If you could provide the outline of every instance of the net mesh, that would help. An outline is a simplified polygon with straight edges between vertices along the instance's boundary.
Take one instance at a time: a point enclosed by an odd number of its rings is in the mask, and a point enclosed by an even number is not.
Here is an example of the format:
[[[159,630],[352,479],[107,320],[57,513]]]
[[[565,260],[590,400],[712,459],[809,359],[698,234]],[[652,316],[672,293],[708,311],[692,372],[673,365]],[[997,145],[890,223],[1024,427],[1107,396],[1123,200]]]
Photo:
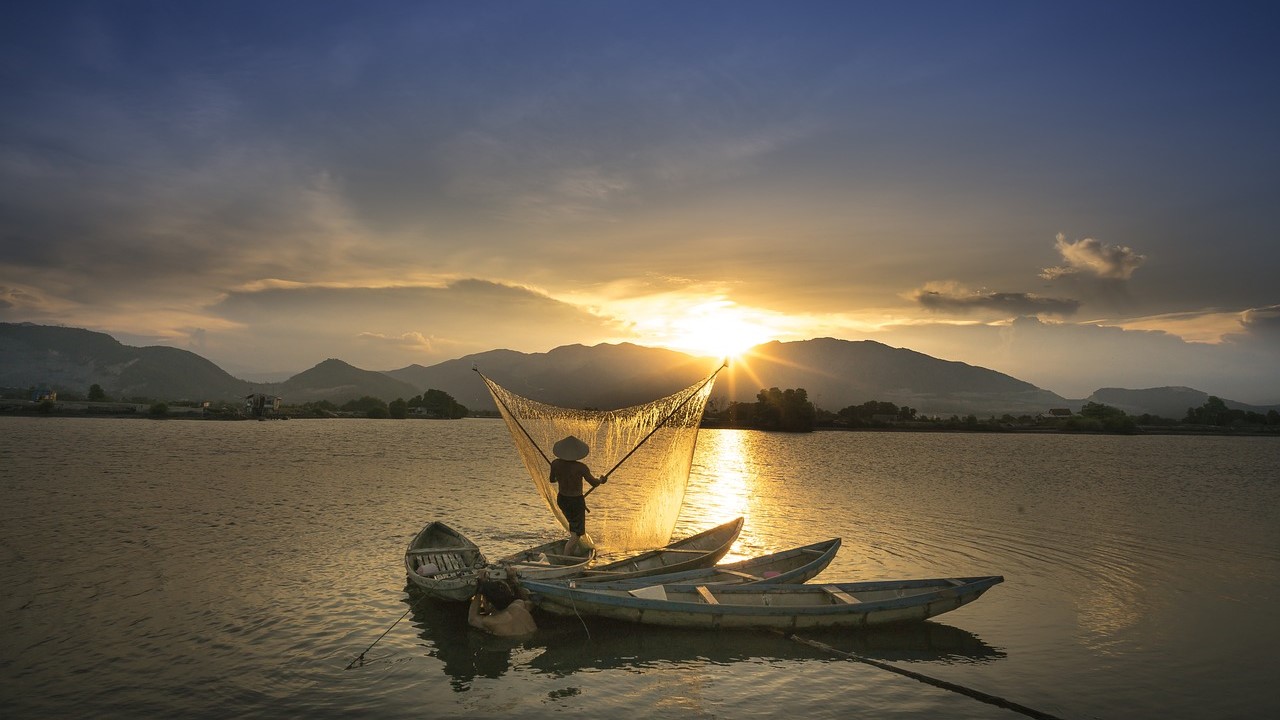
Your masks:
[[[608,472],[609,482],[589,491],[586,531],[599,550],[610,552],[651,548],[667,544],[675,526],[685,494],[700,422],[719,368],[707,378],[666,397],[641,405],[606,411],[572,409],[545,404],[514,394],[480,373],[509,428],[521,458],[546,506],[564,529],[569,526],[556,504],[557,487],[548,481],[553,444],[571,434],[591,447],[584,461],[596,477]]]

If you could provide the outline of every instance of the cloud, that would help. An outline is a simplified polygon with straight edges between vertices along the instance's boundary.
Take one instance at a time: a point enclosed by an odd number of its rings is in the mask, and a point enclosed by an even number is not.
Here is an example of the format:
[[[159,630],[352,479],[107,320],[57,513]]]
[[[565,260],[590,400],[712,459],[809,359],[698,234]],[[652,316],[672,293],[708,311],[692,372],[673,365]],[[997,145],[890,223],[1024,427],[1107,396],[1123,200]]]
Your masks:
[[[207,332],[205,328],[199,327],[189,329],[188,337],[189,349],[198,353],[203,353],[207,347]]]
[[[438,286],[348,287],[267,284],[258,289],[233,291],[206,311],[226,327],[204,333],[209,358],[217,362],[245,356],[245,348],[251,348],[258,368],[300,371],[327,357],[337,357],[364,369],[386,369],[415,364],[429,365],[469,354],[504,348],[524,352],[544,352],[557,346],[581,342],[592,343],[614,340],[625,331],[615,321],[531,289],[482,280],[465,279]]]
[[[1241,313],[1240,320],[1242,326],[1252,334],[1274,336],[1280,336],[1280,305],[1272,305],[1266,307],[1249,309]]]
[[[931,283],[911,293],[910,297],[923,307],[931,311],[960,314],[979,312],[1007,317],[1033,315],[1052,315],[1062,317],[1073,315],[1079,308],[1080,304],[1077,300],[1044,297],[1029,293],[988,292],[967,290],[953,283]]]
[[[1246,344],[1259,342],[1268,343],[1280,343],[1280,304],[1242,310],[1211,308],[1112,321],[1112,325],[1129,330],[1160,330],[1179,337],[1188,342],[1215,344],[1224,343]]]
[[[67,324],[61,313],[68,308],[68,304],[55,297],[49,297],[39,288],[10,285],[0,285],[0,319],[8,319],[18,321],[44,321],[56,324]],[[0,261],[0,274],[12,270]]]
[[[1187,342],[1208,343],[1218,343],[1231,336],[1238,335],[1241,329],[1241,313],[1237,310],[1229,310],[1218,308],[1206,308],[1196,310],[1175,312],[1113,320],[1109,324],[1128,330],[1148,330],[1161,331],[1178,337]]]
[[[428,353],[433,352],[433,345],[431,339],[419,332],[406,332],[394,337],[381,333],[361,332],[357,336],[360,340],[371,344],[376,347],[382,347],[400,349],[405,348],[419,350]]]
[[[1239,325],[1242,332],[1227,334],[1222,337],[1223,342],[1234,344],[1242,348],[1251,348],[1263,354],[1280,349],[1280,304],[1262,307],[1248,309],[1238,314]]]
[[[1055,246],[1067,265],[1044,268],[1039,275],[1043,278],[1051,280],[1070,275],[1084,274],[1099,278],[1113,280],[1128,280],[1134,272],[1146,260],[1146,256],[1136,253],[1128,247],[1109,245],[1088,237],[1075,242],[1067,241],[1064,235],[1058,234]]]

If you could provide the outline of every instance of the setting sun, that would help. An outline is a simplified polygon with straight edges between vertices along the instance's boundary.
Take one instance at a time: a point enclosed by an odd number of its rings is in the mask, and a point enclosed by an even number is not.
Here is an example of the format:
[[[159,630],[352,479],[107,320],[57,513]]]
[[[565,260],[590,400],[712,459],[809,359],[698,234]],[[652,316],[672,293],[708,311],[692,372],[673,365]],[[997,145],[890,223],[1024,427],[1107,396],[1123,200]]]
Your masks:
[[[664,344],[674,349],[715,357],[734,357],[755,345],[775,339],[776,332],[763,321],[729,300],[717,299],[691,307],[684,315],[670,318],[667,324],[667,337]]]

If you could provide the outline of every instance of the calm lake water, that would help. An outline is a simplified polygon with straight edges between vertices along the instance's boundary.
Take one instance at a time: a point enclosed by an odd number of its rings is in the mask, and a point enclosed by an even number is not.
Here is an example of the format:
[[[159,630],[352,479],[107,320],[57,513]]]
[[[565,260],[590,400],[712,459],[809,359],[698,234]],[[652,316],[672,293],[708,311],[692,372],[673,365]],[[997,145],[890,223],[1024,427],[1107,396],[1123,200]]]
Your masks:
[[[0,417],[0,714],[7,718],[146,717],[620,717],[1015,718],[1019,714],[768,633],[687,632],[542,616],[537,636],[521,642],[491,638],[465,626],[465,608],[408,600],[401,556],[413,534],[429,520],[444,519],[496,557],[561,534],[534,491],[501,420],[219,422]],[[832,632],[813,637],[830,646],[972,688],[1063,718],[1254,718],[1280,715],[1275,682],[1280,666],[1280,441],[1275,438],[864,433],[774,434],[703,430],[677,535],[682,536],[743,514],[746,526],[729,560],[840,535],[844,547],[820,580],[840,580],[1002,574],[1007,579],[976,602],[931,622],[870,632]],[[411,611],[354,668],[345,667],[407,610]]]

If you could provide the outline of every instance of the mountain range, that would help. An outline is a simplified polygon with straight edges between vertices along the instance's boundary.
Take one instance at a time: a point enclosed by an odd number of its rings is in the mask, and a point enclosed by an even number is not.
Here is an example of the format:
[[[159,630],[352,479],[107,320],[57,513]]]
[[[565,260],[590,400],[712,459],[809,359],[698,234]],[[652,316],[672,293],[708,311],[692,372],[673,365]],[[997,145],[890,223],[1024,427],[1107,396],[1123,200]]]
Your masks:
[[[115,398],[141,397],[166,400],[238,400],[251,393],[277,394],[288,404],[327,400],[338,404],[364,396],[408,399],[429,389],[443,390],[472,410],[496,409],[476,369],[516,394],[559,406],[610,409],[643,403],[693,384],[716,368],[720,360],[632,344],[568,345],[539,354],[496,349],[429,366],[415,365],[388,371],[364,370],[331,358],[280,383],[256,383],[238,379],[191,351],[162,346],[136,347],[123,345],[109,335],[84,329],[0,322],[0,387],[23,389],[40,385],[83,395],[93,383]],[[1086,402],[1100,402],[1136,415],[1147,413],[1180,420],[1189,408],[1202,406],[1209,394],[1189,388],[1099,389],[1088,398],[1071,400],[1000,372],[873,342],[821,338],[804,341],[762,343],[728,365],[717,378],[712,402],[753,401],[761,388],[804,388],[817,408],[835,411],[873,399],[916,408],[921,414],[980,416],[1045,412],[1052,408],[1078,409]],[[1224,399],[1229,407],[1264,412],[1280,406],[1255,406]]]

